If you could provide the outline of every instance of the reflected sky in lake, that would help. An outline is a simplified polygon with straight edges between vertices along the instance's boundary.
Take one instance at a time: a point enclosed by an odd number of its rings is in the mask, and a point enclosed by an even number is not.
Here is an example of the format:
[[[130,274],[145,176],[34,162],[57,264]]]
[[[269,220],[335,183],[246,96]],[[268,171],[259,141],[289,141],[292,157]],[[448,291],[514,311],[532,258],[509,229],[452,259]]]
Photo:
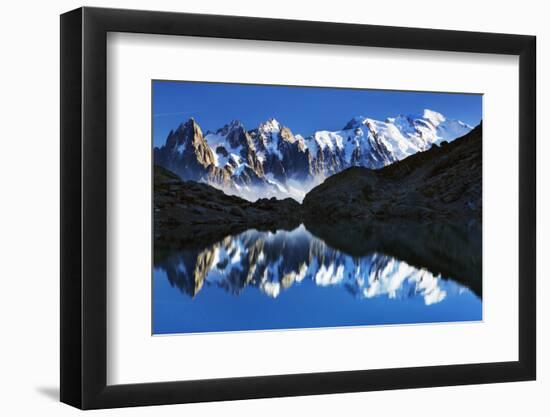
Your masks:
[[[279,230],[275,232],[251,230],[225,238],[215,243],[197,247],[170,251],[156,257],[153,281],[153,334],[309,328],[482,320],[482,304],[480,291],[468,286],[469,280],[460,281],[378,250],[350,254],[331,246],[302,225],[291,231]]]

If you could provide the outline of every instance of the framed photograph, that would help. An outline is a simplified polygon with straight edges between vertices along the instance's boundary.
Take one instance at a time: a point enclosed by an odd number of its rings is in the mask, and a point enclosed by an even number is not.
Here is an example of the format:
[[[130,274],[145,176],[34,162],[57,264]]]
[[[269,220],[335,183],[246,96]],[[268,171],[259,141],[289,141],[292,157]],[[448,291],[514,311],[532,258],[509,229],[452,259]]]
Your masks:
[[[61,401],[85,409],[533,380],[536,374],[535,37],[530,36],[240,17],[93,8],[84,7],[61,15]]]

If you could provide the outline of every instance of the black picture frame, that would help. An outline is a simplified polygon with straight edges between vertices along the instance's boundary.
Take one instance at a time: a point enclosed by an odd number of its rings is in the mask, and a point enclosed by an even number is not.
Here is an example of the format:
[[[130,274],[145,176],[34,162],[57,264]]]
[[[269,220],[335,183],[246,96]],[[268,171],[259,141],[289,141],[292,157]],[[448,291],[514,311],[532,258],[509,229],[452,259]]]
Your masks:
[[[532,36],[304,21],[83,7],[61,15],[61,331],[61,401],[82,409],[89,409],[334,393],[532,380],[536,378],[536,111],[536,38]],[[106,41],[108,32],[120,32],[311,43],[514,55],[519,56],[519,308],[519,361],[506,362],[266,376],[119,385],[107,386],[107,271],[107,180]]]

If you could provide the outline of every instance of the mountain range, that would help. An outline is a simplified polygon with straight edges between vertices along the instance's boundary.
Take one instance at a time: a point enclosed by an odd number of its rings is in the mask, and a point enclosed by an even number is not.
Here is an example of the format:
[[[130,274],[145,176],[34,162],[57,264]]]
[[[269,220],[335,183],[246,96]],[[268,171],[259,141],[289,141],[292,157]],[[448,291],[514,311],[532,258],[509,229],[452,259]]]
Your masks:
[[[300,202],[306,193],[325,179],[350,167],[381,168],[419,152],[426,151],[433,145],[451,141],[471,131],[472,127],[459,120],[449,119],[438,112],[426,109],[421,115],[399,115],[381,121],[362,116],[353,117],[341,130],[333,131],[320,130],[306,137],[292,132],[290,128],[271,118],[250,131],[237,119],[217,130],[204,133],[196,120],[191,118],[169,133],[163,146],[154,148],[154,163],[174,172],[184,180],[192,180],[206,183],[252,201],[262,197],[294,198]]]

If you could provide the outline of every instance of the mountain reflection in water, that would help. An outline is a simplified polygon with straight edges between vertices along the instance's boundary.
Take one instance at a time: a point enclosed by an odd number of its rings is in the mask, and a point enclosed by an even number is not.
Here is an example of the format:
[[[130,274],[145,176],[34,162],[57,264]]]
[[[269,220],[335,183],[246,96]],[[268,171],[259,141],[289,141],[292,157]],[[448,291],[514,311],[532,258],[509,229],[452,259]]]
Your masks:
[[[353,226],[347,231],[337,225],[318,227],[301,225],[293,230],[261,231],[253,229],[224,238],[214,243],[157,254],[154,273],[154,333],[175,333],[341,326],[481,320],[481,237],[478,229],[461,235],[455,231],[440,233],[429,230],[430,236],[443,236],[446,241],[454,239],[459,259],[453,259],[453,249],[446,248],[445,258],[417,246],[422,237],[415,229],[400,237],[398,231]],[[434,250],[445,250],[445,243],[435,242]],[[455,268],[457,277],[441,276],[448,273]],[[324,239],[311,233],[310,228]]]

